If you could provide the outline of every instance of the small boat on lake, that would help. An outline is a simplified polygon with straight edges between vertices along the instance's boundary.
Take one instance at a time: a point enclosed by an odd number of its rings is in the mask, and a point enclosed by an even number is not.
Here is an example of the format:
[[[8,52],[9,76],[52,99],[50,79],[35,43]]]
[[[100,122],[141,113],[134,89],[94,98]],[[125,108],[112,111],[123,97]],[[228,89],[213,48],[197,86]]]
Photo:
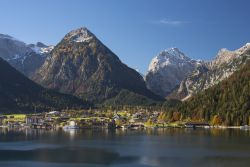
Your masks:
[[[186,122],[184,126],[187,128],[195,128],[193,129],[198,128],[210,128],[210,125],[208,123],[198,122],[188,122],[187,124]]]
[[[70,120],[69,125],[64,126],[63,129],[67,130],[68,129],[78,129],[81,127],[77,126],[77,125],[75,121],[71,121]]]
[[[250,126],[246,125],[242,126],[240,126],[240,129],[243,130],[250,130]]]

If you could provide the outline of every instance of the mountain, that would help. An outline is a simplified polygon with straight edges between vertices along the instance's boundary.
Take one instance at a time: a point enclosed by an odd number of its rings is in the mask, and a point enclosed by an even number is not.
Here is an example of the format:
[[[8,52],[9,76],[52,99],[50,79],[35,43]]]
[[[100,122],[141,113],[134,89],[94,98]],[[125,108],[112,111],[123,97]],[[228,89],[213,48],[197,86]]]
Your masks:
[[[193,60],[189,58],[177,48],[171,48],[171,49],[160,52],[157,56],[153,58],[149,66],[148,72],[145,77],[145,80],[148,88],[155,93],[163,97],[165,97],[169,95],[172,91],[175,88],[180,84],[182,80],[186,77],[194,70],[197,65],[201,63],[201,62]]]
[[[182,118],[187,120],[187,118],[198,121],[203,121],[210,122],[211,124],[236,126],[245,125],[250,125],[250,62],[249,57],[247,58],[250,54],[250,49],[244,53],[241,57],[245,57],[245,63],[240,67],[231,75],[222,81],[215,85],[209,88],[202,92],[200,92],[186,100],[177,110],[182,113]]]
[[[201,64],[188,76],[183,80],[178,88],[174,91],[172,93],[169,97],[171,98],[175,98],[185,100],[191,97],[192,95],[197,93],[203,91],[227,78],[240,68],[246,61],[246,60],[250,58],[249,49],[250,51],[250,45],[248,42],[247,44],[240,48],[234,51],[230,51],[226,49],[221,49],[213,60],[209,62]]]
[[[27,44],[12,37],[8,35],[0,34],[0,57],[2,58],[12,65],[16,69],[24,74],[29,77],[43,64],[46,58],[50,52],[53,48],[53,46],[47,46],[40,42],[36,44],[32,44],[28,45]]]
[[[48,46],[40,42],[35,43],[37,44],[29,44],[28,47],[32,49],[34,52],[42,56],[49,54],[54,48],[54,47],[55,46],[51,45]]]
[[[35,110],[40,111],[44,111],[54,109],[79,108],[84,108],[89,106],[89,104],[75,97],[68,95],[62,94],[49,90],[43,88],[26,77],[15,69],[0,57],[0,79],[1,77],[0,84],[0,109],[1,113],[11,113],[16,112],[14,113],[22,112],[20,113],[34,112]]]
[[[116,96],[123,90],[135,93],[154,100],[163,100],[147,89],[144,81],[140,74],[121,62],[117,56],[109,49],[93,34],[87,28],[83,27],[69,32],[53,50],[43,65],[34,75],[32,79],[43,86],[52,89],[65,93],[70,94],[99,103]],[[124,101],[122,102],[126,104],[128,102]]]

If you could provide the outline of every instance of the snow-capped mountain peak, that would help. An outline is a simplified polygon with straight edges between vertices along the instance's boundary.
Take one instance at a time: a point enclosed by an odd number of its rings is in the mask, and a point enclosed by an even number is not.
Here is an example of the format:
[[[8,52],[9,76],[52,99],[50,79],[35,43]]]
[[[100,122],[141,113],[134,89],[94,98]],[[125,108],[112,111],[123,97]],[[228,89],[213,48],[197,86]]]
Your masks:
[[[156,56],[152,59],[151,63],[150,63],[148,71],[156,71],[161,68],[164,68],[166,66],[170,66],[172,65],[177,66],[181,66],[186,62],[188,62],[192,60],[189,58],[177,48],[171,48],[166,50],[165,50],[161,52]]]
[[[175,87],[179,85],[182,80],[189,74],[192,72],[197,65],[196,61],[191,59],[188,57],[182,52],[177,48],[171,48],[161,52],[156,56],[153,58],[149,66],[148,73],[147,73],[145,78],[148,88],[154,92],[155,93],[164,97],[166,97]]]
[[[181,59],[190,59],[186,56],[184,56],[186,55],[177,48],[175,47],[172,48],[168,49],[161,52],[160,55],[162,56],[166,56],[173,57]]]

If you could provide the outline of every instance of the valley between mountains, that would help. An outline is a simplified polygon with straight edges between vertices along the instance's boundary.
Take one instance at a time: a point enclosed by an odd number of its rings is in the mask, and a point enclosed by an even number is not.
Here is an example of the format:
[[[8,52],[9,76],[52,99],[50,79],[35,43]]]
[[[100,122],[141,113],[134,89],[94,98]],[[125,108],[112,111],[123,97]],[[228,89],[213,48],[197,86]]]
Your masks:
[[[151,62],[142,62],[149,63],[148,72],[143,76],[122,62],[117,55],[108,48],[89,30],[85,27],[81,27],[66,34],[63,38],[56,46],[46,45],[40,42],[36,44],[27,44],[8,35],[0,34],[0,113],[32,113],[36,111],[42,112],[52,110],[79,110],[84,109],[107,110],[144,110],[148,112],[160,111],[158,119],[163,122],[193,121],[200,122],[209,122],[214,124],[231,126],[234,125],[250,125],[250,44],[248,43],[237,50],[231,51],[222,48],[215,57],[210,61],[194,60],[190,58],[178,48],[172,48],[164,50],[154,57]]]

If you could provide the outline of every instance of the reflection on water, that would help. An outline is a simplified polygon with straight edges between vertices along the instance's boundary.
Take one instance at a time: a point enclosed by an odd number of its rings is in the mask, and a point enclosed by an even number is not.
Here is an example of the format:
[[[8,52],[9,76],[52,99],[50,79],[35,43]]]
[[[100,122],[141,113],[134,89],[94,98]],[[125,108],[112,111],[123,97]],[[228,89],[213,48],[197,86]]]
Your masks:
[[[0,130],[0,166],[4,166],[8,167],[15,166],[25,166],[29,167],[38,166],[63,166],[67,167],[76,166],[131,166],[153,166],[155,167],[176,166],[247,166],[250,162],[250,151],[249,139],[250,135],[249,131],[213,129],[165,129],[158,129],[156,130],[150,129],[138,131],[131,131],[115,130],[111,131],[103,129],[101,130],[80,130],[54,131],[23,129],[10,129],[4,128]]]
[[[0,161],[37,161],[48,162],[69,163],[77,163],[102,164],[109,165],[115,160],[119,158],[119,154],[115,152],[109,152],[105,150],[92,148],[77,148],[69,147],[71,148],[65,147],[66,148],[61,147],[63,148],[46,148],[30,150],[1,150],[0,153]]]

